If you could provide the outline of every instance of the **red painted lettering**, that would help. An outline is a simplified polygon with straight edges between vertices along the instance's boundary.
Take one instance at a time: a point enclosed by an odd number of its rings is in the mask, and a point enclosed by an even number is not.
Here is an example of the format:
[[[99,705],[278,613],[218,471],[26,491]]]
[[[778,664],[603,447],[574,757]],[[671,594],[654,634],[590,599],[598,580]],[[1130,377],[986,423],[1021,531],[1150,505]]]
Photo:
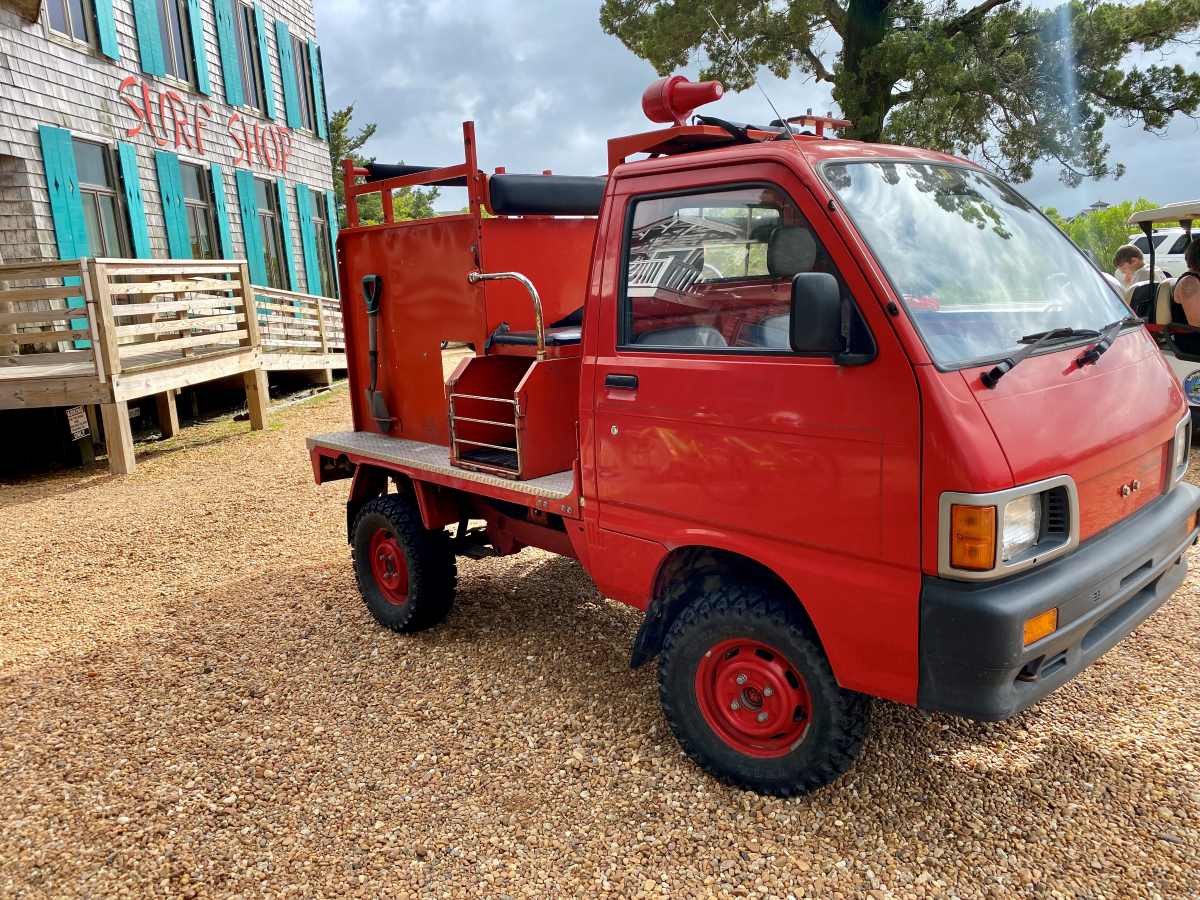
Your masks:
[[[274,128],[260,129],[256,126],[255,133],[261,156],[269,171],[275,171],[278,165],[278,144],[267,139],[273,136]]]
[[[194,121],[194,128],[197,150],[202,155],[206,154],[203,139],[203,126],[211,117],[212,111],[205,103],[198,103],[195,108]]]
[[[240,114],[235,112],[231,114],[227,121],[227,132],[238,150],[238,154],[233,162],[234,167],[241,164],[246,155],[246,148],[238,128],[241,123],[241,118]]]
[[[131,138],[140,133],[146,120],[143,110],[131,97],[127,95],[126,91],[138,83],[138,79],[134,76],[128,76],[120,82],[118,89],[118,97],[128,106],[138,123],[133,127],[126,129],[126,136]]]
[[[175,91],[164,91],[160,96],[160,111],[169,109],[173,126],[174,144],[176,148],[183,146],[190,150],[193,146],[188,136],[188,118],[185,104],[182,98]]]

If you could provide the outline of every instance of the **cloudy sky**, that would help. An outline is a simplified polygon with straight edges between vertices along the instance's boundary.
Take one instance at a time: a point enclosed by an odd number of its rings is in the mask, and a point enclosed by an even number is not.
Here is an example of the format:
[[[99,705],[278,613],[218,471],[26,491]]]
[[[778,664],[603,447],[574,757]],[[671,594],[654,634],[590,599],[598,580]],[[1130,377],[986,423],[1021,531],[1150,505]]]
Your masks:
[[[376,122],[379,128],[366,151],[380,160],[446,165],[462,160],[461,122],[475,120],[481,165],[486,171],[503,164],[509,171],[596,175],[605,171],[605,141],[612,136],[650,129],[640,110],[640,93],[656,76],[652,68],[600,29],[596,0],[315,0],[329,103],[336,109],[354,102],[356,123]],[[1200,194],[1196,162],[1200,157],[1200,124],[1178,116],[1164,137],[1113,124],[1105,132],[1115,160],[1127,164],[1127,174],[1118,181],[1088,182],[1073,190],[1057,182],[1057,170],[1049,166],[1021,189],[1037,203],[1072,213],[1097,200],[1116,201],[1143,195],[1162,204]],[[795,76],[783,82],[764,71],[759,82],[783,114],[829,111],[828,87]],[[722,99],[718,115],[737,121],[767,121],[773,117],[760,93],[754,89]],[[1197,65],[1194,48],[1176,54],[1185,65]],[[447,195],[438,206],[459,207],[465,200]],[[698,64],[681,73],[696,78]]]

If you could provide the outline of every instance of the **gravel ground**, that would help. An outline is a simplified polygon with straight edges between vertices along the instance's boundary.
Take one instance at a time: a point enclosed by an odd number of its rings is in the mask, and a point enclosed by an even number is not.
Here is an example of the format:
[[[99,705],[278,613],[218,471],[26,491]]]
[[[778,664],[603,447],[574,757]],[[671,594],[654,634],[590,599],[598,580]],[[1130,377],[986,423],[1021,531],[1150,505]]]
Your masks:
[[[460,562],[460,601],[446,626],[409,639],[376,628],[355,592],[343,536],[345,484],[313,487],[302,437],[349,421],[345,390],[277,413],[271,430],[251,434],[243,424],[198,426],[142,457],[134,477],[73,473],[0,488],[5,519],[0,596],[0,895],[562,896],[568,895],[973,896],[1196,896],[1200,891],[1200,615],[1195,578],[1134,636],[1038,708],[1006,724],[976,724],[879,703],[866,752],[848,777],[810,797],[782,802],[728,789],[709,779],[683,757],[660,718],[652,668],[632,672],[625,666],[638,613],[603,600],[573,564],[530,549],[512,558]]]

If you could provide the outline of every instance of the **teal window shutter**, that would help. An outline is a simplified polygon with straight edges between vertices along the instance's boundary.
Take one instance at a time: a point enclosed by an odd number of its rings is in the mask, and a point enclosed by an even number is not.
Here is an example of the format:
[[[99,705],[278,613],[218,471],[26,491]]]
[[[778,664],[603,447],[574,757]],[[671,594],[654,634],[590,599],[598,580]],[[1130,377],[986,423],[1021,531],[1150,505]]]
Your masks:
[[[120,58],[119,49],[112,6],[112,0],[95,0],[93,5],[100,49],[105,56],[115,60]]]
[[[295,189],[305,271],[308,294],[321,295],[321,282],[315,235],[312,223],[311,193],[307,185],[297,184]]]
[[[38,130],[46,176],[59,258],[65,260],[76,259],[90,255],[76,168],[71,133],[64,129],[41,125]]]
[[[252,284],[269,286],[265,264],[263,243],[257,207],[253,172],[237,169],[235,173],[238,194],[239,208],[245,245],[245,254]]]
[[[237,48],[237,36],[234,17],[233,0],[214,0],[214,8],[225,100],[228,105],[239,106],[244,103],[244,98],[241,66]]]
[[[67,130],[40,124],[38,129],[59,259],[72,260],[88,256],[89,249],[71,135]],[[83,296],[67,297],[66,306],[70,309],[85,307]],[[83,329],[87,327],[87,319],[71,319],[71,329]],[[91,347],[90,340],[76,340],[72,346],[81,349]],[[70,286],[81,283],[79,278],[64,279],[64,284]]]
[[[168,239],[169,257],[175,259],[192,259],[192,254],[182,190],[179,163],[177,155],[168,151],[159,150],[154,152],[162,203],[163,215]]]
[[[270,61],[266,20],[261,9],[256,3],[254,8],[258,45],[258,52],[263,75],[264,111],[267,117],[273,119],[275,115],[274,86]]]
[[[308,44],[314,99],[314,114],[318,136],[323,140],[327,139],[328,134],[324,99],[323,72],[318,45],[311,39]]]
[[[208,72],[203,27],[203,22],[199,0],[188,0],[188,17],[190,32],[190,36],[193,52],[197,86],[198,90],[205,95],[211,95],[211,87]]]
[[[215,164],[210,166],[211,191],[221,254],[224,259],[233,259],[235,256],[226,203],[225,187],[222,168]]]
[[[286,122],[289,128],[299,128],[301,124],[299,106],[299,95],[289,30],[287,24],[282,20],[277,20],[275,26],[278,55],[285,105]]]
[[[332,258],[331,263],[334,275],[335,291],[338,290],[337,253],[337,241],[339,229],[339,224],[335,192],[329,190],[325,195],[328,228],[330,236],[330,250]]]
[[[133,8],[141,68],[143,72],[153,75],[165,75],[165,68],[158,12],[156,0],[133,0]]]
[[[147,259],[153,256],[147,226],[138,170],[137,153],[134,145],[127,142],[118,142],[117,146],[122,190],[129,222],[134,255],[138,258]]]
[[[278,204],[280,212],[280,226],[282,233],[283,266],[287,277],[287,283],[290,290],[294,291],[298,290],[291,250],[291,231],[286,182],[280,177],[276,182]]]

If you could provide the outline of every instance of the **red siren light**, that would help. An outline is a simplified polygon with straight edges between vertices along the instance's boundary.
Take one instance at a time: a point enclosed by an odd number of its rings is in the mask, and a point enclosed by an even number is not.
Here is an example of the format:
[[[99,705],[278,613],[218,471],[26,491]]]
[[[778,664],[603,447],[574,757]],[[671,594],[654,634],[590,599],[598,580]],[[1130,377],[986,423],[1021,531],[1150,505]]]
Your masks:
[[[687,118],[697,107],[720,99],[725,91],[719,81],[710,81],[694,83],[679,74],[658,79],[646,89],[642,98],[642,107],[647,118],[654,122],[665,123],[682,126]]]

